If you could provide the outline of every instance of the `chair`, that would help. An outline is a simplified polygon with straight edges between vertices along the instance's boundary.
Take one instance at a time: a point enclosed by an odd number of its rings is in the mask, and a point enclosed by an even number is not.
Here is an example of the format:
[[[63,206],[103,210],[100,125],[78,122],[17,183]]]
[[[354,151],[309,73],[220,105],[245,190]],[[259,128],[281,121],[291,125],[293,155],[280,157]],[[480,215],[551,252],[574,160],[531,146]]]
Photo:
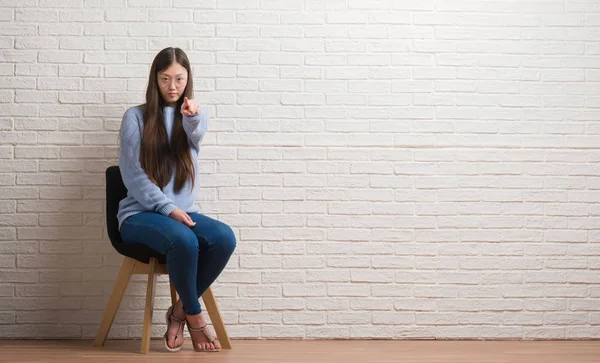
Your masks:
[[[156,280],[156,276],[160,274],[167,274],[166,256],[159,253],[142,244],[123,243],[118,228],[117,214],[120,200],[126,197],[127,190],[122,180],[119,166],[109,166],[106,171],[106,206],[107,232],[112,245],[121,255],[125,256],[123,261],[109,301],[105,311],[95,339],[93,343],[94,346],[103,346],[113,322],[115,316],[132,274],[147,274],[148,278],[141,348],[141,353],[145,354],[149,352],[151,333],[151,327]],[[210,287],[201,295],[208,312],[217,336],[223,349],[231,349],[231,344],[214,296]],[[173,304],[177,301],[177,293],[170,281],[171,300]]]

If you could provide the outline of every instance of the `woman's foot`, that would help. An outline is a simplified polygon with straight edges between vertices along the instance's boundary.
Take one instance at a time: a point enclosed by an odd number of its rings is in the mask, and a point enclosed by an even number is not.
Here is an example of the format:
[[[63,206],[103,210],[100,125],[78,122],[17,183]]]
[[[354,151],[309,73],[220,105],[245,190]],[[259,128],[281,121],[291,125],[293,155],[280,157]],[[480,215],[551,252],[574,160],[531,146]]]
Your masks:
[[[171,306],[167,312],[167,322],[166,343],[168,348],[172,350],[180,350],[184,342],[183,333],[183,325],[185,321],[186,317],[181,300],[178,300],[172,308]]]
[[[203,318],[202,314],[197,314],[195,315],[187,315],[187,322],[188,330],[192,339],[193,344],[195,351],[220,351],[221,347],[220,343],[213,334],[208,331],[207,323]]]

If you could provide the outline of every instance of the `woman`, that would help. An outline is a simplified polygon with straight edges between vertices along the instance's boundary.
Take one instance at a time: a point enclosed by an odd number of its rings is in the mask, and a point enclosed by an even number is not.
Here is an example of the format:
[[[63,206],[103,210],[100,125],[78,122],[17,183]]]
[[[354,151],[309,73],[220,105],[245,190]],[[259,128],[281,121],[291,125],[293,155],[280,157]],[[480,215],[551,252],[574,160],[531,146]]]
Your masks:
[[[232,230],[228,225],[199,213],[199,209],[194,203],[198,196],[199,182],[197,175],[199,147],[208,126],[208,114],[193,98],[193,79],[189,61],[182,49],[169,47],[162,50],[157,54],[151,66],[145,104],[128,109],[123,118],[120,136],[119,164],[124,183],[128,190],[127,197],[120,202],[118,216],[120,234],[125,243],[141,243],[165,255],[169,276],[181,299],[166,311],[167,331],[163,338],[167,351],[178,351],[182,348],[184,321],[187,326],[196,351],[220,351],[221,345],[206,329],[207,324],[202,315],[199,298],[224,269],[236,246],[236,239]]]

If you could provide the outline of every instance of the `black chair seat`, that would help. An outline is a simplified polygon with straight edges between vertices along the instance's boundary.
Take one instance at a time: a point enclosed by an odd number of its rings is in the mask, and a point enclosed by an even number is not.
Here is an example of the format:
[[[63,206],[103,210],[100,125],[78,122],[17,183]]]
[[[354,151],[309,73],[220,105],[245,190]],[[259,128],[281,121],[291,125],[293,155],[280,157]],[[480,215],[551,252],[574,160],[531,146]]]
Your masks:
[[[119,206],[119,202],[127,196],[127,190],[123,182],[119,166],[111,166],[106,169],[106,208],[107,232],[112,245],[118,253],[144,263],[148,263],[151,256],[158,259],[159,263],[166,264],[166,256],[142,244],[134,243],[124,243],[119,232],[117,216]]]

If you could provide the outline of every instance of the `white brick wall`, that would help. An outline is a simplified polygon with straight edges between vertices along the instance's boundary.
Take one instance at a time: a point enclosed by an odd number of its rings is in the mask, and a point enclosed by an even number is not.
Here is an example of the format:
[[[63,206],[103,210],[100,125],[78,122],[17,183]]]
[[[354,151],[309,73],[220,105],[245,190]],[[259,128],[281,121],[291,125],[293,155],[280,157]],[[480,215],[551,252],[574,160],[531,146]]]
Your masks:
[[[108,242],[104,228],[104,169],[116,163],[118,130],[124,110],[142,101],[149,64],[159,49],[172,45],[184,48],[193,63],[198,100],[209,109],[213,120],[201,154],[202,191],[199,203],[205,213],[231,224],[239,240],[237,251],[214,287],[230,334],[237,338],[480,338],[495,339],[600,338],[600,30],[600,1],[592,0],[463,1],[459,0],[154,0],[2,0],[0,10],[0,337],[93,338],[121,261]],[[115,338],[140,337],[145,280],[138,276],[130,286],[110,335]],[[162,315],[169,302],[165,277],[160,278],[153,335],[163,334]]]

